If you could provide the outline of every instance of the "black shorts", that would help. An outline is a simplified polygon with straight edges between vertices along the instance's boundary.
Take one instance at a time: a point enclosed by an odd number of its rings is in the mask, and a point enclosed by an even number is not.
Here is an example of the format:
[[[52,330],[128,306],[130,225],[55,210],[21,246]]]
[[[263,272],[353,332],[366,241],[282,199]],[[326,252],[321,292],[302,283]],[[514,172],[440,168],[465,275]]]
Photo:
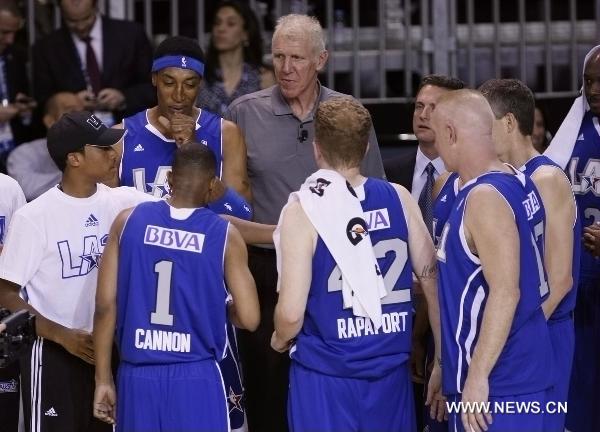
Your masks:
[[[4,432],[18,432],[20,386],[19,379],[19,368],[18,361],[4,368],[0,368],[0,430]]]
[[[95,384],[94,375],[94,367],[67,352],[63,347],[44,338],[37,338],[27,356],[22,357],[21,368],[22,387],[25,428],[27,432],[112,432],[112,426],[93,418],[93,400]]]

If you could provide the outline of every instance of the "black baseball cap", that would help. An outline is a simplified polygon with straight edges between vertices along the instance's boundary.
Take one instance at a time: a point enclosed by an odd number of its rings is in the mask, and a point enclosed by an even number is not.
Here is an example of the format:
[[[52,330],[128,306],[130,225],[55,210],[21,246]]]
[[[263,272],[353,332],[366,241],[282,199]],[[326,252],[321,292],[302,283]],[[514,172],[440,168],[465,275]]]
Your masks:
[[[109,147],[117,143],[125,134],[125,130],[108,128],[102,121],[89,111],[78,111],[65,114],[54,124],[49,128],[47,136],[47,146],[49,154],[59,167],[65,160],[68,154],[79,150],[88,145],[103,147]]]

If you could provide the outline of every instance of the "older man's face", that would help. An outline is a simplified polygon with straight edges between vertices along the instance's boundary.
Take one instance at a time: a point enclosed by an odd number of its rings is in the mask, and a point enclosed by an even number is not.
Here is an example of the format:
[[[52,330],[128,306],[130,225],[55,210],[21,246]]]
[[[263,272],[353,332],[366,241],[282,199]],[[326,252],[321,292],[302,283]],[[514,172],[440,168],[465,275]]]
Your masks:
[[[317,78],[317,74],[324,66],[326,55],[316,55],[307,36],[298,34],[295,38],[288,35],[280,34],[274,38],[272,46],[273,62],[275,75],[283,96],[288,100],[295,99],[304,96],[313,91]]]

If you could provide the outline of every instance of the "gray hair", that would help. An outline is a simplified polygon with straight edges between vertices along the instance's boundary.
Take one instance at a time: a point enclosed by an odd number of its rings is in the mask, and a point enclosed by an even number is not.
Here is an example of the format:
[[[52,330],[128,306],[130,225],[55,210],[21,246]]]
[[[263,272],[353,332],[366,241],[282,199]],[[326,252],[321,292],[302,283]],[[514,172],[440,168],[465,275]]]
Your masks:
[[[326,42],[325,34],[322,27],[317,18],[306,15],[296,14],[289,14],[283,16],[278,19],[273,35],[273,40],[280,34],[294,40],[307,38],[311,44],[316,57],[325,50]]]

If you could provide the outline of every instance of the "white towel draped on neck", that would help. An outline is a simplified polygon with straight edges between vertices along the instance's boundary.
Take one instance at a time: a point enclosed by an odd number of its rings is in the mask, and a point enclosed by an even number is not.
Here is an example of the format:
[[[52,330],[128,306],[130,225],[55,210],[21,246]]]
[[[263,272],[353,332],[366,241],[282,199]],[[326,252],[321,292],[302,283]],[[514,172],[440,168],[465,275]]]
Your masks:
[[[564,169],[566,168],[568,162],[571,157],[576,142],[583,118],[589,109],[589,107],[584,90],[586,86],[582,86],[581,91],[581,95],[575,99],[568,113],[544,154]],[[587,53],[584,62],[583,71],[585,71],[586,64],[590,58],[592,53],[598,49],[600,45],[597,45]]]
[[[352,307],[355,316],[369,317],[377,330],[381,325],[381,304],[380,299],[387,294],[375,256],[360,202],[351,189],[345,178],[335,171],[322,169],[309,176],[298,192],[291,193],[288,202],[299,201],[308,218],[332,255],[342,273],[342,290],[344,307]],[[274,235],[275,246],[277,251],[277,262],[278,272],[281,272],[279,232],[281,217]]]

